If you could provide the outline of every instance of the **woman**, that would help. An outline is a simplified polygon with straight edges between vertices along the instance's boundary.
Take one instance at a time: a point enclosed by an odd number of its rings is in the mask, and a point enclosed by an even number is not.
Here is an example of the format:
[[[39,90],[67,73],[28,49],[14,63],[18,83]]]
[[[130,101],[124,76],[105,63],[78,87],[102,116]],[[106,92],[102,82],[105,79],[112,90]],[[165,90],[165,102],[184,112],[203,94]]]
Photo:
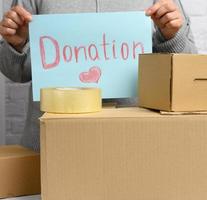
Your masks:
[[[10,10],[6,12],[0,24],[0,33],[4,39],[0,43],[0,70],[10,79],[17,82],[26,82],[31,80],[30,50],[28,43],[28,24],[32,19],[32,14],[41,14],[64,13],[99,12],[132,11],[146,10],[146,15],[150,16],[154,22],[155,28],[153,35],[153,52],[186,53],[195,53],[196,51],[191,32],[189,19],[184,12],[181,4],[179,0],[174,2],[173,0],[159,0],[155,2],[152,0],[95,0],[72,0],[68,1],[64,0],[18,0],[13,2]],[[38,119],[40,115],[38,103],[32,102],[32,95],[30,91],[29,110],[23,140],[22,138],[23,145],[34,149],[35,150],[39,150],[39,128]]]

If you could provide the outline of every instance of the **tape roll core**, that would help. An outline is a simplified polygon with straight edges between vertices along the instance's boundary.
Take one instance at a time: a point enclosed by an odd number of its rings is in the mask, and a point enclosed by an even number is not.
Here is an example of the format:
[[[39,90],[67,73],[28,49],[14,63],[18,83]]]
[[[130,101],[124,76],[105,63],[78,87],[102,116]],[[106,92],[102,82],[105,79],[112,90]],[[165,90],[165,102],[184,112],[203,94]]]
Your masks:
[[[101,90],[97,88],[42,88],[40,94],[40,107],[41,111],[52,113],[63,113],[67,114],[89,113],[96,112],[100,111],[102,107]]]

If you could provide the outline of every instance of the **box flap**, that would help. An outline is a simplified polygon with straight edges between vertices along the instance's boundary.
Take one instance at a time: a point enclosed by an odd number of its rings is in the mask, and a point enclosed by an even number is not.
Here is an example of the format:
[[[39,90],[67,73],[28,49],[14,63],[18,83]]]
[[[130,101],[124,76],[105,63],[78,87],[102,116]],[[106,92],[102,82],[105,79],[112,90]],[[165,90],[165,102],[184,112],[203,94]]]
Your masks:
[[[39,119],[42,121],[54,119],[71,119],[69,118],[78,119],[84,119],[82,118],[88,119],[86,118],[90,119],[95,118],[95,119],[102,118],[124,118],[151,117],[163,117],[157,112],[146,109],[136,107],[132,107],[130,108],[116,108],[102,109],[102,111],[97,113],[83,114],[60,114],[46,113]]]

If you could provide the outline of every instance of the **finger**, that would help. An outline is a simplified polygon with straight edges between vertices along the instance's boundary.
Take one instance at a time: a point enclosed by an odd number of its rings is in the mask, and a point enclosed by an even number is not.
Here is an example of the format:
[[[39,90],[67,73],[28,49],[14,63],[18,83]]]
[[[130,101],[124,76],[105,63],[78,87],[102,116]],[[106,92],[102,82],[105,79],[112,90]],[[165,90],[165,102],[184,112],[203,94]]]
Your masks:
[[[161,18],[161,17],[167,13],[168,11],[166,7],[163,6],[159,8],[155,14],[154,14],[157,19]]]
[[[156,24],[156,26],[160,28],[164,28],[164,26],[160,21],[160,20],[155,17],[155,15],[151,16],[152,21],[153,19],[154,24]]]
[[[174,29],[179,30],[182,26],[183,23],[181,19],[176,19],[174,20],[173,20],[167,23],[165,26],[166,27],[170,29]]]
[[[161,24],[164,25],[171,21],[178,19],[180,19],[180,16],[178,12],[176,10],[175,12],[171,12],[166,14],[162,17],[159,19]]]
[[[25,23],[24,22],[21,18],[16,12],[11,10],[12,11],[10,11],[6,13],[4,18],[8,18],[15,22],[17,24],[21,26]]]
[[[2,24],[4,27],[12,28],[13,29],[17,29],[18,27],[17,23],[16,23],[12,20],[8,18],[4,18]]]
[[[13,29],[2,26],[0,26],[0,34],[3,36],[9,36],[17,34],[16,33],[16,29]]]
[[[160,10],[160,8],[162,5],[163,4],[159,1],[152,6],[146,10],[146,14],[147,16],[151,16],[155,14],[156,13],[159,8]]]
[[[169,0],[161,0],[159,1],[149,8],[146,12],[147,15],[150,16],[158,13],[158,16],[156,17],[161,17],[163,15],[167,12],[172,12],[176,10],[177,9],[176,5],[173,1]]]
[[[165,14],[169,12],[173,12],[177,10],[176,6],[171,4],[165,4],[159,8],[155,14],[156,19],[157,18],[160,18],[165,15]]]
[[[30,22],[32,19],[32,15],[25,9],[21,6],[18,5],[12,8],[13,12],[14,11],[27,22]]]

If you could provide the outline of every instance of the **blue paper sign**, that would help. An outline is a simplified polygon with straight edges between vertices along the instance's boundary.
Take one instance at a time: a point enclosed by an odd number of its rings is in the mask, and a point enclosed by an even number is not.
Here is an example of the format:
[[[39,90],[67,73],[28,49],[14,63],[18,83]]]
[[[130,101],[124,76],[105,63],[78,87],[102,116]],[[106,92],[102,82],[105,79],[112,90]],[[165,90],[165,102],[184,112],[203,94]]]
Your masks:
[[[138,61],[138,53],[148,53],[152,52],[152,28],[150,18],[145,16],[144,12],[115,12],[113,13],[92,13],[70,14],[46,15],[35,15],[29,26],[32,68],[33,94],[33,99],[38,102],[40,98],[40,89],[47,87],[98,87],[102,89],[103,98],[120,98],[135,97],[137,93]]]

